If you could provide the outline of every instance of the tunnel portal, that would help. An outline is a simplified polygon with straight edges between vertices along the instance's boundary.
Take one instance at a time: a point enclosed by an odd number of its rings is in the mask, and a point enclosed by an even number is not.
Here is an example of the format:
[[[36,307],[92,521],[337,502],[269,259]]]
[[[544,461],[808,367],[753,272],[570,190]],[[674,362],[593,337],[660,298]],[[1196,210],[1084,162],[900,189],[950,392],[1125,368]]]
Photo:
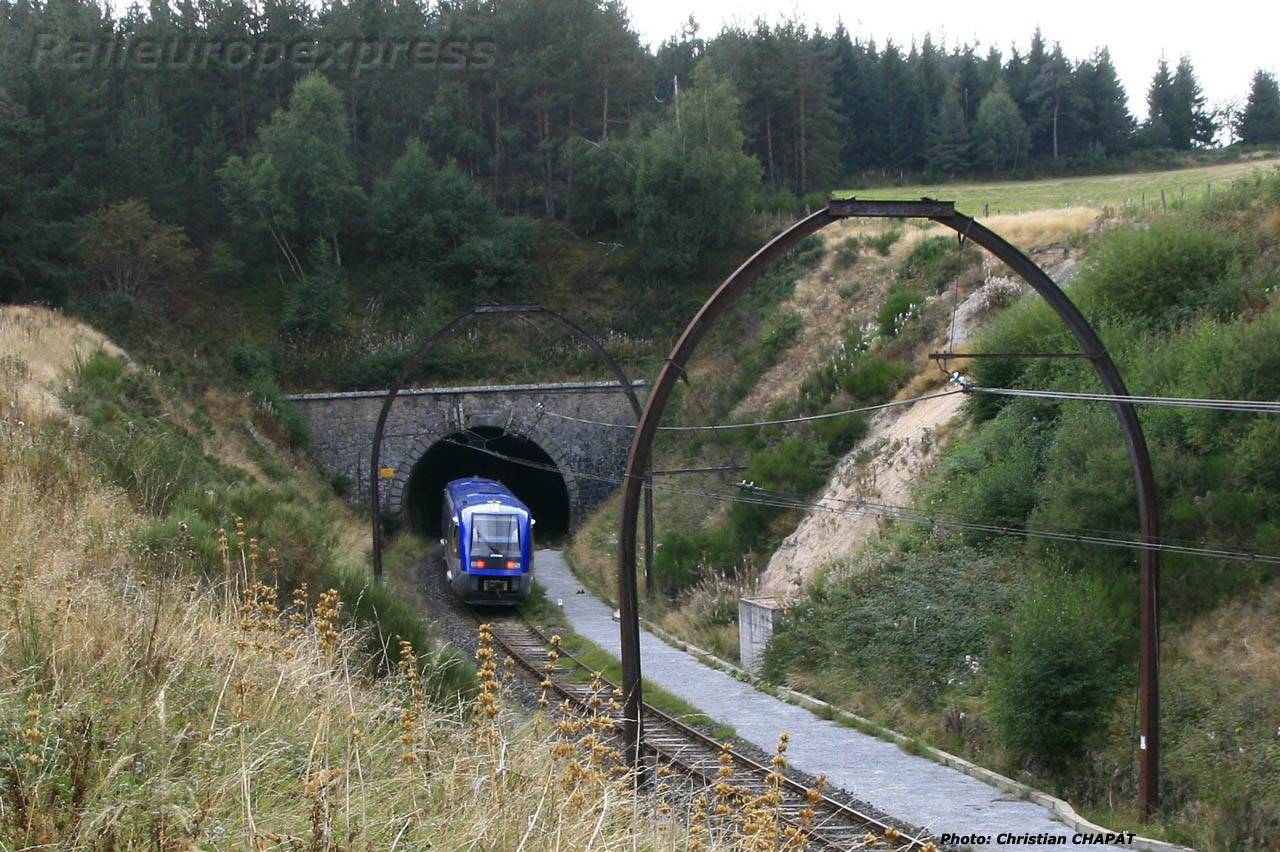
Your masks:
[[[564,478],[552,458],[533,441],[495,427],[478,426],[448,435],[431,445],[414,466],[406,484],[403,508],[405,522],[414,532],[432,537],[440,536],[443,487],[451,480],[471,476],[479,476],[502,482],[529,508],[537,522],[535,537],[541,542],[555,541],[567,535],[570,524],[570,497]]]

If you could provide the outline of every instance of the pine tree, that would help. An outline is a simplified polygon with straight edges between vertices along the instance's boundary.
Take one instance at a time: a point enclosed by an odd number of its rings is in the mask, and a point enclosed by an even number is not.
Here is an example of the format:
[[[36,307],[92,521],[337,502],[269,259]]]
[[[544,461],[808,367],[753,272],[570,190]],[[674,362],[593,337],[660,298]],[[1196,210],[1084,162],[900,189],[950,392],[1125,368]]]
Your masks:
[[[964,45],[955,50],[949,58],[948,67],[952,69],[952,84],[956,87],[963,109],[965,121],[971,125],[976,119],[977,112],[981,99],[991,87],[984,82],[982,65],[976,55],[972,46]]]
[[[1147,147],[1174,147],[1173,126],[1173,115],[1176,109],[1172,80],[1167,61],[1161,57],[1148,91],[1148,118],[1143,128],[1143,137]]]
[[[973,145],[968,126],[965,120],[961,91],[963,85],[958,74],[953,77],[938,108],[929,133],[928,158],[928,171],[939,177],[953,179],[971,169]]]
[[[1172,79],[1173,110],[1169,124],[1174,147],[1185,150],[1197,145],[1204,146],[1212,144],[1217,128],[1210,113],[1206,108],[1206,101],[1188,56],[1182,56]]]
[[[1105,158],[1124,154],[1131,147],[1135,124],[1127,109],[1127,98],[1107,49],[1102,47],[1089,60],[1078,67],[1076,74],[1082,101],[1086,114],[1087,135],[1084,143]]]
[[[1035,126],[1039,115],[1039,105],[1032,95],[1032,90],[1042,71],[1046,60],[1045,40],[1038,26],[1033,33],[1031,44],[1026,56],[1021,56],[1015,48],[1005,69],[1005,78],[1008,85],[1010,95],[1016,103],[1024,121],[1029,128]]]
[[[804,25],[791,19],[775,27],[786,71],[784,90],[789,105],[792,155],[791,182],[797,195],[830,186],[838,171],[838,115],[833,109],[831,86],[833,62],[826,37],[819,31],[810,35]]]
[[[844,174],[851,174],[870,163],[868,147],[875,132],[874,119],[868,112],[871,101],[871,81],[874,51],[870,58],[865,44],[853,41],[843,24],[839,24],[831,39],[832,49],[832,92],[843,129],[840,162]]]
[[[1029,133],[1004,81],[1000,81],[980,104],[975,132],[977,138],[978,154],[984,165],[989,165],[993,174],[1015,168],[1028,154],[1030,143]]]
[[[925,117],[920,113],[920,97],[910,68],[897,45],[889,41],[882,52],[878,66],[879,75],[877,119],[884,127],[885,145],[883,165],[896,169],[914,170],[923,165],[922,132]]]
[[[949,80],[943,69],[942,57],[932,41],[930,35],[926,33],[917,55],[913,50],[913,60],[909,60],[913,70],[920,101],[919,108],[922,115],[931,117],[936,115],[948,90]]]
[[[1050,154],[1055,161],[1059,155],[1063,134],[1064,123],[1073,119],[1080,100],[1073,89],[1072,69],[1063,54],[1059,44],[1055,44],[1053,52],[1044,59],[1040,66],[1040,72],[1033,81],[1028,97],[1029,104],[1034,108],[1035,119],[1032,125],[1033,151],[1039,154]]]
[[[1259,69],[1254,76],[1246,107],[1240,115],[1237,127],[1242,142],[1246,144],[1260,144],[1280,142],[1280,89],[1274,76]]]

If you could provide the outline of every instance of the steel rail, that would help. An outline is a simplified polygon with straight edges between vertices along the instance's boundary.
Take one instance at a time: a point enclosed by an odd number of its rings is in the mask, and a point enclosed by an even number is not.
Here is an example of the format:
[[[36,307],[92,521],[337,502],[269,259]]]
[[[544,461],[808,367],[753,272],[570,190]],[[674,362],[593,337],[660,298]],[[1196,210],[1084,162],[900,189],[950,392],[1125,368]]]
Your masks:
[[[819,801],[828,818],[806,829],[793,815],[782,815],[782,821],[804,831],[808,838],[832,850],[887,848],[903,852],[926,849],[928,842],[824,794]],[[656,759],[675,766],[684,774],[710,785],[718,781],[711,767],[719,768],[718,757],[724,747],[720,742],[652,705],[645,705],[646,715],[667,730],[662,732],[680,746],[646,740],[642,750]],[[519,615],[484,619],[491,625],[493,638],[521,668],[538,681],[548,677],[542,663],[529,657],[529,650],[535,643],[526,641],[526,636],[535,639],[540,656],[553,647],[550,639],[543,631]],[[599,710],[589,704],[591,697],[601,694],[577,684],[569,685],[562,679],[570,673],[558,668],[549,679],[556,694],[568,700],[583,714],[598,714]],[[730,748],[734,767],[747,770],[753,788],[763,789],[773,769]],[[779,786],[790,797],[778,806],[782,814],[808,803],[809,787],[784,774]],[[556,646],[558,659],[594,675],[594,670],[570,651]],[[619,687],[601,676],[604,692],[611,692]],[[861,836],[867,833],[875,835],[875,843],[865,844]],[[620,720],[613,719],[619,734],[625,735]],[[690,743],[696,752],[691,756],[684,754]],[[892,831],[898,838],[891,842],[885,839]],[[698,765],[700,760],[707,768]]]
[[[643,734],[641,662],[639,648],[639,614],[633,603],[636,599],[636,525],[643,472],[650,468],[652,444],[662,415],[677,381],[685,372],[684,366],[703,337],[728,306],[757,275],[804,238],[838,219],[825,208],[804,219],[763,246],[722,283],[692,319],[661,368],[649,394],[630,448],[623,486],[623,500],[620,513],[618,573],[620,610],[620,639],[623,674],[629,763],[637,766],[639,741]]]

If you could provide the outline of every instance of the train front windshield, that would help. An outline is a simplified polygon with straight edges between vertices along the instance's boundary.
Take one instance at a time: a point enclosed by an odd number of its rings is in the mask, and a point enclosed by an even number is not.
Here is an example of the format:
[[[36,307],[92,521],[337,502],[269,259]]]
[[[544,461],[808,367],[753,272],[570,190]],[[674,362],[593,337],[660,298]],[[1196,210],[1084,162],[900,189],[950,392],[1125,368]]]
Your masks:
[[[477,514],[472,517],[473,532],[472,551],[477,554],[507,554],[518,553],[520,549],[518,515],[493,515]]]

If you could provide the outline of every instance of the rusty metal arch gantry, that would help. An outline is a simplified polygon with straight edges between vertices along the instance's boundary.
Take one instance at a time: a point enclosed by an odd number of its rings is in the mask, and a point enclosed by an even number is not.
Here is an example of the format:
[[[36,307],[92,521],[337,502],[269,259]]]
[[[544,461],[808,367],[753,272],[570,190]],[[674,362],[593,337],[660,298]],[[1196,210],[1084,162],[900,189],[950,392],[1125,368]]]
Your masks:
[[[652,386],[629,452],[620,517],[618,553],[621,645],[625,699],[625,718],[628,759],[636,766],[643,729],[636,568],[636,530],[641,491],[650,465],[652,444],[671,393],[701,339],[756,276],[804,238],[841,219],[858,217],[928,219],[955,230],[960,237],[981,245],[1016,272],[1056,311],[1092,364],[1109,395],[1122,398],[1129,395],[1119,371],[1098,336],[1074,304],[1042,269],[1014,246],[972,218],[956,212],[954,203],[927,199],[916,201],[864,201],[853,198],[836,200],[781,233],[752,255],[717,288],[689,323],[668,356]],[[1141,625],[1139,671],[1139,817],[1144,822],[1158,805],[1159,726],[1158,679],[1158,592],[1160,565],[1160,531],[1155,484],[1148,450],[1133,404],[1117,398],[1113,405],[1124,433],[1137,490],[1141,544],[1139,571]]]

